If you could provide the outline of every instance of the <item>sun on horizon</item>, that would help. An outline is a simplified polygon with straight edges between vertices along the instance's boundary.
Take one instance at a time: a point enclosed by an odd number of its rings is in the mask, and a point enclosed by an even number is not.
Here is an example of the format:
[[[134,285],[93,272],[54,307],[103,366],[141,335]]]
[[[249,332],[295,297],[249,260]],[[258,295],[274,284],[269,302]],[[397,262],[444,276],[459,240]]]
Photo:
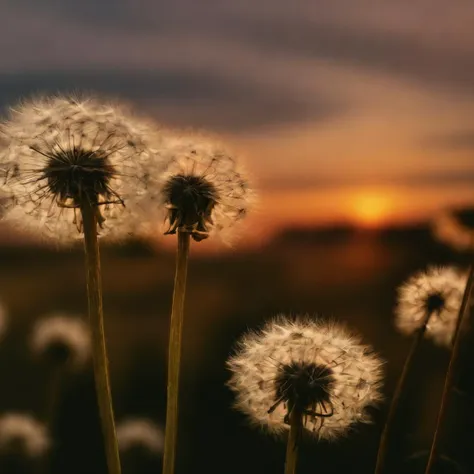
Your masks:
[[[387,194],[381,192],[362,191],[349,198],[350,202],[350,218],[358,225],[364,227],[374,228],[382,226],[387,223],[390,219],[391,212],[393,208],[393,199]]]

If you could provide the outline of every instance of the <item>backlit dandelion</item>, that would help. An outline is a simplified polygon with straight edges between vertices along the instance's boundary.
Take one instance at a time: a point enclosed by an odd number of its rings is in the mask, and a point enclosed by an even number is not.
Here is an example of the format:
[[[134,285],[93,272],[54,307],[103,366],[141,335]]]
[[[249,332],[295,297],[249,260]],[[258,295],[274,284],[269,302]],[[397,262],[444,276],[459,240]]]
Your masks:
[[[89,328],[83,319],[78,316],[69,316],[61,314],[53,314],[39,320],[35,325],[32,332],[30,341],[32,350],[37,356],[46,359],[54,365],[67,365],[73,368],[81,368],[88,361],[91,354],[91,345]]]
[[[292,320],[281,317],[269,323],[259,332],[250,332],[241,339],[236,352],[227,363],[232,375],[228,385],[236,394],[236,408],[248,415],[253,424],[263,427],[270,433],[277,434],[290,430],[287,453],[287,473],[294,472],[296,463],[296,448],[303,431],[321,439],[335,439],[347,433],[356,422],[366,423],[370,421],[366,408],[378,403],[381,398],[380,387],[382,378],[381,361],[368,346],[362,345],[359,340],[337,324],[307,318]]]
[[[467,275],[460,270],[450,267],[432,267],[414,275],[399,288],[398,301],[395,311],[395,325],[403,334],[411,334],[426,324],[426,336],[432,339],[436,343],[443,346],[450,346],[457,326],[458,315],[467,281]]]
[[[125,451],[136,448],[145,450],[155,454],[161,454],[163,450],[164,440],[164,434],[161,428],[150,420],[145,418],[130,418],[123,421],[117,425],[117,434],[120,450]]]
[[[106,234],[110,227],[108,219],[113,223],[115,232],[119,226],[126,199],[131,194],[139,196],[146,191],[147,183],[144,177],[143,165],[155,151],[149,144],[150,129],[143,120],[133,118],[122,107],[105,104],[92,99],[79,100],[67,97],[53,97],[26,102],[11,111],[11,119],[4,123],[1,130],[5,141],[5,147],[0,157],[0,166],[3,170],[5,191],[14,196],[14,204],[5,216],[7,220],[24,229],[53,239],[58,242],[67,242],[78,237],[83,228],[81,209],[87,204],[94,208],[102,234]]]
[[[248,415],[252,422],[263,426],[270,432],[277,434],[288,429],[288,413],[297,408],[304,416],[304,428],[310,433],[321,439],[333,439],[345,434],[354,422],[369,422],[365,408],[378,402],[381,397],[379,389],[382,378],[382,361],[366,346],[340,326],[319,320],[313,321],[309,319],[292,320],[280,318],[267,324],[261,332],[251,332],[243,337],[234,356],[229,359],[228,366],[232,373],[229,386],[237,394],[236,407]]]
[[[51,441],[46,427],[38,421],[29,415],[21,413],[6,413],[0,417],[0,451],[5,452],[13,452],[31,457],[38,457],[43,455],[47,452],[51,445]]]
[[[163,177],[162,199],[168,211],[167,215],[168,227],[166,234],[174,234],[178,231],[188,232],[195,241],[200,241],[215,233],[227,237],[247,213],[254,199],[254,194],[249,184],[247,175],[237,157],[221,143],[200,135],[176,136],[174,143],[170,144],[170,160]]]
[[[234,234],[236,225],[247,213],[253,199],[252,189],[237,157],[216,141],[199,135],[176,136],[167,142],[166,155],[169,159],[165,173],[150,173],[150,185],[151,201],[161,202],[166,210],[165,220],[167,224],[166,234],[176,234],[178,243],[175,279],[170,327],[167,407],[163,464],[163,474],[174,474],[175,450],[177,436],[179,379],[183,317],[190,238],[197,242],[207,239],[211,234],[219,234],[224,237]],[[157,219],[150,212],[149,219]],[[155,206],[159,211],[161,206]]]
[[[4,218],[34,232],[52,237],[58,241],[66,242],[83,233],[85,248],[89,310],[96,389],[104,436],[108,466],[110,474],[119,474],[121,470],[113,414],[104,331],[101,277],[98,232],[104,234],[112,223],[116,230],[120,224],[120,215],[129,216],[123,210],[129,195],[139,196],[147,190],[149,184],[144,168],[156,151],[150,144],[154,139],[147,123],[133,117],[123,109],[91,99],[80,100],[66,97],[52,97],[24,103],[11,112],[10,119],[0,128],[7,146],[0,156],[0,166],[5,177],[5,189],[14,199],[14,204]],[[130,229],[127,222],[123,231]]]

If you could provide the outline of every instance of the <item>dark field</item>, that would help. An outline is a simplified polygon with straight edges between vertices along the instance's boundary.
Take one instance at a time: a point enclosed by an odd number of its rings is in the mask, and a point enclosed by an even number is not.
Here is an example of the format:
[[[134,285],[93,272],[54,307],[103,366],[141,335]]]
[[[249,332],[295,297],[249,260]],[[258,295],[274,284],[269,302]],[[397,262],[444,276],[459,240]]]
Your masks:
[[[224,386],[228,376],[224,365],[236,339],[248,328],[257,327],[266,319],[279,313],[310,313],[341,320],[362,334],[364,341],[373,345],[386,361],[385,403],[373,413],[374,425],[356,426],[351,436],[334,443],[304,441],[299,473],[373,473],[379,436],[392,391],[411,341],[395,332],[391,321],[397,286],[414,271],[431,264],[468,262],[433,241],[425,226],[377,231],[364,231],[345,228],[325,230],[288,230],[259,250],[204,256],[192,256],[189,271],[185,319],[178,464],[178,473],[234,474],[282,473],[286,445],[249,426],[245,418],[231,408],[234,395]],[[174,253],[151,250],[138,242],[121,247],[102,247],[102,261],[106,323],[116,420],[132,415],[147,416],[164,425],[167,339],[174,270]],[[10,314],[9,329],[0,346],[1,393],[0,411],[29,411],[40,417],[46,417],[49,375],[47,368],[37,363],[29,353],[26,338],[35,318],[53,311],[86,313],[84,266],[81,248],[63,251],[11,246],[0,249],[0,295]],[[106,473],[96,408],[92,372],[88,369],[65,380],[54,423],[55,446],[50,473],[99,474]],[[449,355],[448,351],[425,341],[410,380],[410,390],[403,405],[403,416],[398,421],[399,443],[392,453],[393,473],[422,473],[430,445]],[[458,391],[450,408],[450,422],[443,444],[445,456],[439,463],[439,473],[474,472],[474,459],[471,454],[474,423],[474,385],[472,381],[472,359],[467,346]],[[161,460],[143,460],[143,466],[125,466],[124,474],[156,473],[161,471]]]

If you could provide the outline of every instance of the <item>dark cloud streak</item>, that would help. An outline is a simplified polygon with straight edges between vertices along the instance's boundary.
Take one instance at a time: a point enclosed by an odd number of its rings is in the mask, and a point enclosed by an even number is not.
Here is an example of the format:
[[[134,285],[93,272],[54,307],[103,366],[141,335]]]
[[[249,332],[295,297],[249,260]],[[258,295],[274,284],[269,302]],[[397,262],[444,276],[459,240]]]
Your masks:
[[[230,130],[235,131],[281,124],[301,120],[324,120],[337,114],[344,113],[345,107],[341,104],[323,97],[318,98],[312,97],[311,101],[299,99],[290,95],[281,95],[278,91],[248,83],[236,82],[209,75],[192,74],[188,72],[170,71],[133,72],[109,70],[105,71],[51,71],[46,73],[8,74],[0,75],[0,106],[5,107],[12,105],[19,100],[36,94],[65,92],[69,93],[86,92],[97,93],[114,98],[121,97],[131,100],[159,118],[161,109],[166,110],[166,119],[174,125],[191,125],[219,130]]]

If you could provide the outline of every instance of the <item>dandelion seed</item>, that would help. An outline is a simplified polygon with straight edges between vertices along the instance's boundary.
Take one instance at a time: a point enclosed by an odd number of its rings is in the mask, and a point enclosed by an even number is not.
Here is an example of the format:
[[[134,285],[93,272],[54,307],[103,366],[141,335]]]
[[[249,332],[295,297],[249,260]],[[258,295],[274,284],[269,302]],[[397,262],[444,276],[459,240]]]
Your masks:
[[[11,223],[26,230],[64,243],[78,238],[82,228],[81,206],[86,202],[95,208],[102,235],[113,229],[116,234],[120,232],[121,224],[128,230],[124,205],[129,195],[139,196],[147,190],[147,182],[143,166],[156,151],[149,145],[152,133],[145,121],[134,118],[122,107],[103,104],[93,99],[82,100],[65,97],[53,97],[26,102],[11,112],[11,117],[1,128],[5,143],[5,148],[0,157],[0,167],[3,171],[4,190],[13,197],[14,203],[4,217]]]
[[[236,394],[236,407],[248,415],[253,423],[266,428],[270,433],[279,434],[289,429],[289,420],[292,413],[298,412],[302,418],[302,428],[320,439],[334,439],[347,433],[355,422],[370,422],[366,409],[381,400],[380,388],[382,376],[380,359],[366,346],[360,344],[359,339],[349,334],[340,326],[319,320],[301,319],[291,320],[281,317],[266,325],[261,332],[251,332],[243,337],[234,356],[229,359],[228,366],[232,374],[228,385]]]
[[[81,317],[75,316],[67,316],[60,314],[53,314],[37,321],[31,336],[31,347],[33,352],[38,356],[46,359],[54,364],[62,365],[67,363],[70,367],[79,368],[85,365],[89,359],[91,352],[91,344],[89,328],[85,321]]]
[[[164,436],[162,429],[147,418],[130,418],[117,425],[117,434],[120,450],[125,451],[137,448],[143,449],[155,454],[161,454],[163,450]]]
[[[395,323],[398,330],[405,334],[411,334],[422,327],[429,314],[429,318],[426,328],[426,336],[432,338],[434,342],[442,346],[450,346],[456,329],[459,310],[460,309],[467,280],[466,273],[451,267],[431,267],[425,272],[416,273],[404,284],[399,288],[397,305],[395,311]]]
[[[0,450],[3,452],[13,452],[19,454],[25,454],[30,457],[38,457],[44,455],[52,444],[45,426],[27,414],[17,413],[6,413],[0,417]]]

